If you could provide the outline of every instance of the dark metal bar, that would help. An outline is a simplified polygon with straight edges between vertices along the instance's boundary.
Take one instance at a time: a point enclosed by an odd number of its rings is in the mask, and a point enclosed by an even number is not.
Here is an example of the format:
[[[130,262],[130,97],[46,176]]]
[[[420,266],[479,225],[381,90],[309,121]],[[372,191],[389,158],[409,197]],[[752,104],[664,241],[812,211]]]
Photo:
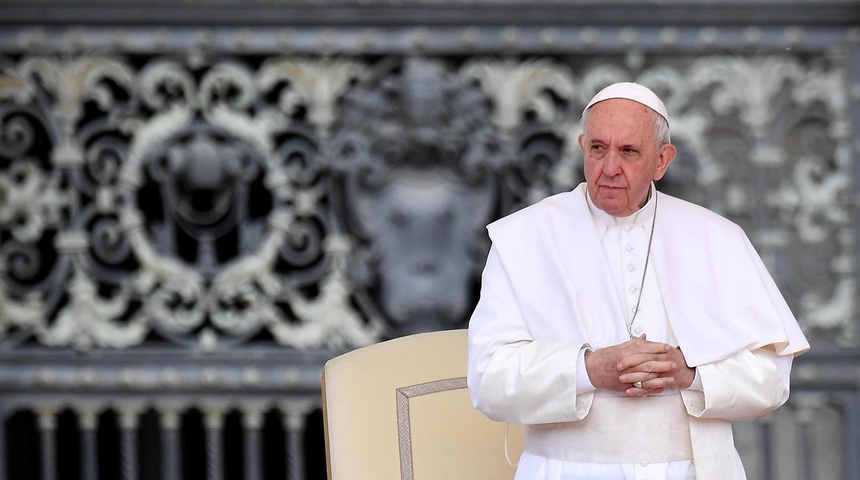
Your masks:
[[[161,429],[162,427],[162,478],[165,480],[179,480],[181,475],[181,464],[179,434],[179,412],[175,410],[160,411]]]
[[[244,439],[244,454],[245,480],[260,480],[261,476],[261,439],[262,411],[249,409],[243,413]]]
[[[122,480],[137,480],[138,476],[138,445],[137,438],[139,419],[139,413],[135,410],[124,410],[120,412],[121,444],[121,470]]]
[[[52,410],[44,410],[38,412],[38,424],[40,432],[41,443],[42,480],[56,480],[56,412]]]
[[[223,476],[223,446],[222,442],[223,422],[223,413],[217,410],[207,409],[204,414],[204,423],[206,431],[206,471],[208,480],[222,480]]]

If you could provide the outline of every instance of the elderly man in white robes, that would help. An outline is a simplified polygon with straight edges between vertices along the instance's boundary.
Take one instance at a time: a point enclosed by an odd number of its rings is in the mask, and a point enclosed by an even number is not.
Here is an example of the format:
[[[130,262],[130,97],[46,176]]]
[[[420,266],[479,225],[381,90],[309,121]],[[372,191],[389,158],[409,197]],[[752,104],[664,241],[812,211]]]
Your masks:
[[[703,208],[656,191],[654,182],[662,178],[677,153],[669,138],[669,117],[661,100],[650,90],[635,83],[618,83],[601,90],[584,109],[579,144],[583,152],[585,182],[572,191],[555,195],[488,225],[492,246],[483,275],[481,296],[469,324],[468,384],[474,405],[493,420],[526,425],[525,449],[519,461],[515,480],[672,479],[729,480],[746,478],[733,441],[730,421],[761,417],[782,405],[789,396],[789,375],[793,358],[810,348],[789,308],[744,232],[734,223]]]

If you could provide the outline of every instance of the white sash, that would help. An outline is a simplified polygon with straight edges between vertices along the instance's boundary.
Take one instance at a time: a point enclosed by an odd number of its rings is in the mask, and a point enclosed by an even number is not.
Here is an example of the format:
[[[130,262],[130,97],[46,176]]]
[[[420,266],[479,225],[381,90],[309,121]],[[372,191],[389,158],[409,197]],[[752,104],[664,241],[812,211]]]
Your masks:
[[[628,397],[595,395],[589,414],[582,421],[526,426],[525,451],[538,456],[564,461],[590,463],[612,463],[617,464],[647,462],[663,463],[693,459],[688,417],[680,395],[676,394],[645,397]]]

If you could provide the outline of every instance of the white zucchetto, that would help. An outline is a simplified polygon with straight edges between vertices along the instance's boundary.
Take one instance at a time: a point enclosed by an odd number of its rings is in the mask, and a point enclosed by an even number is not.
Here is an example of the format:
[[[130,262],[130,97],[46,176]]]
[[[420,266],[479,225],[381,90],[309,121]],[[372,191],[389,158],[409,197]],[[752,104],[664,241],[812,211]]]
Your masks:
[[[610,99],[619,98],[635,101],[650,108],[662,116],[669,124],[669,119],[667,111],[661,99],[651,90],[639,84],[628,82],[623,82],[610,85],[598,92],[591,100],[585,108],[584,111],[599,102]]]

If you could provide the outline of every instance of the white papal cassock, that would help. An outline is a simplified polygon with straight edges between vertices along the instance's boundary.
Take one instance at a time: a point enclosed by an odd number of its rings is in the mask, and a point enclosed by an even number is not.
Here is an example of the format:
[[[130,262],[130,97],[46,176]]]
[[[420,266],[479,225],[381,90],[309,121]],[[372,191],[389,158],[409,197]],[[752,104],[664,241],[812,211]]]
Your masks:
[[[731,434],[731,421],[761,417],[781,405],[788,399],[791,360],[809,347],[795,319],[747,237],[737,225],[701,207],[661,193],[653,194],[643,209],[627,218],[613,218],[590,204],[584,183],[573,191],[555,195],[489,225],[488,230],[493,243],[483,275],[481,297],[469,323],[469,387],[474,405],[492,419],[526,425],[526,448],[517,471],[517,480],[646,479],[674,479],[725,480],[745,478]],[[626,323],[632,318],[638,300],[640,309],[633,324],[634,333],[646,333],[648,339],[680,346],[690,367],[697,367],[696,379],[690,389],[670,390],[655,398],[626,398],[616,393],[594,390],[585,373],[583,355],[586,348],[598,349],[627,341]],[[654,235],[644,285],[642,279],[655,207]]]

